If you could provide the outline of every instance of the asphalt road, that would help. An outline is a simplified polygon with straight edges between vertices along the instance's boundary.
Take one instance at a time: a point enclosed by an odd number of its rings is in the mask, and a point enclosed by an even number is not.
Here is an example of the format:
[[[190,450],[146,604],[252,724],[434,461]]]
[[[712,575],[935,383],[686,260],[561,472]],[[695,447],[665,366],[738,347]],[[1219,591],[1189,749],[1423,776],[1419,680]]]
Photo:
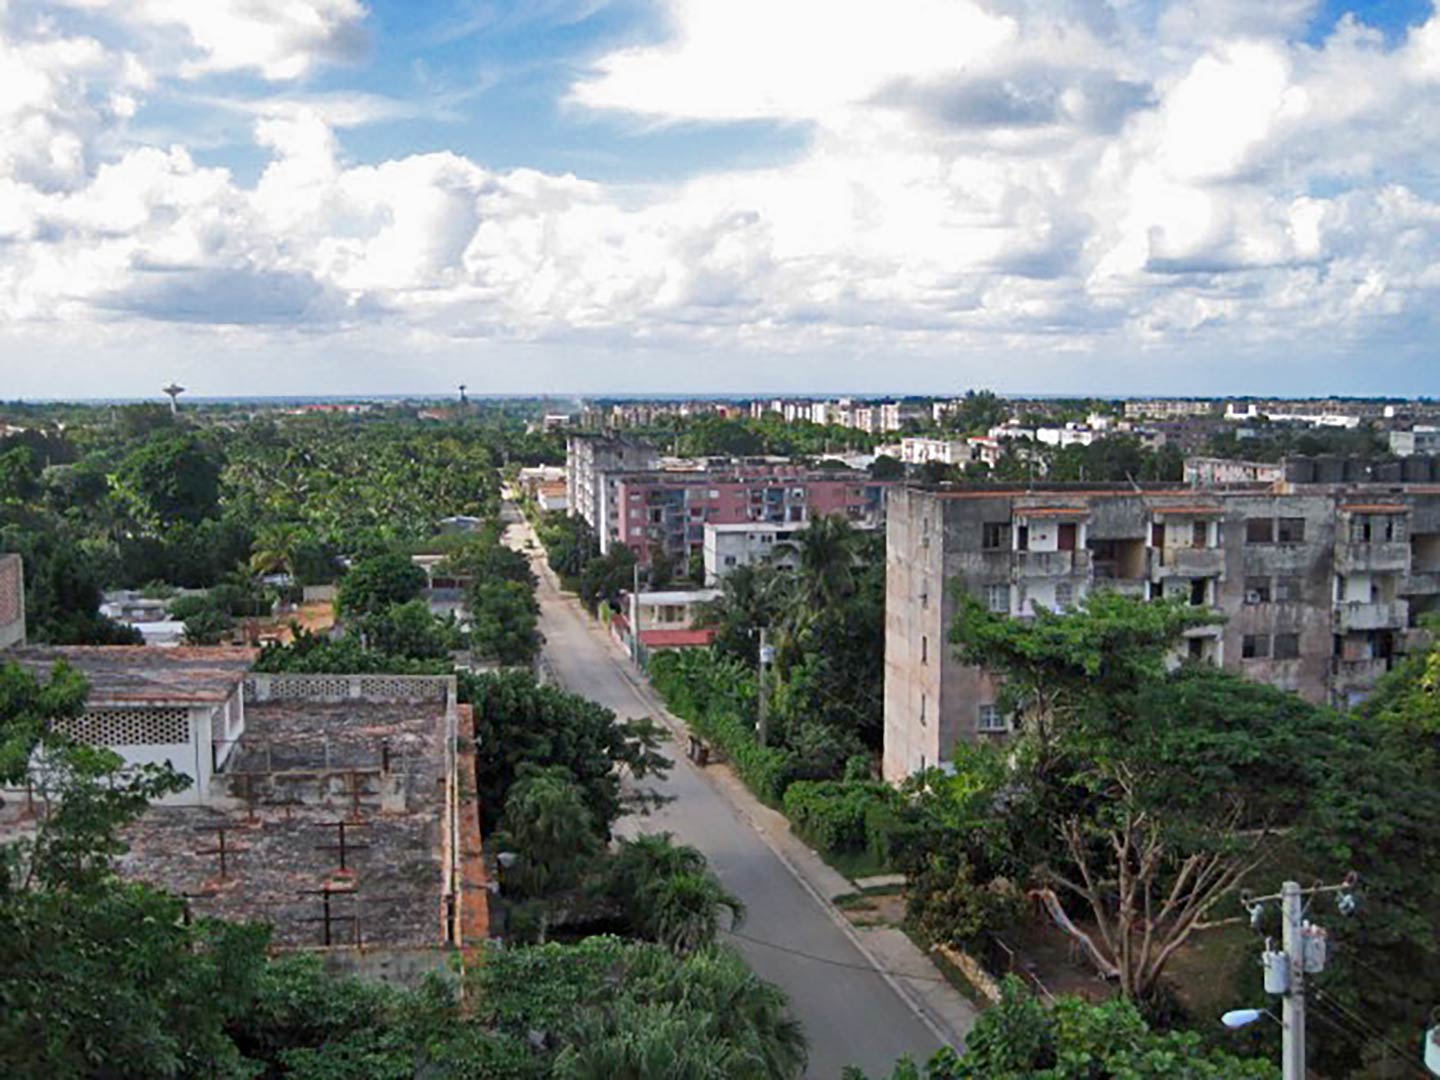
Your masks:
[[[895,1061],[906,1052],[923,1061],[941,1042],[834,922],[829,912],[812,896],[725,797],[672,743],[665,748],[676,764],[658,789],[673,800],[655,813],[623,820],[618,829],[625,834],[667,831],[702,851],[720,880],[746,903],[747,917],[740,931],[769,945],[738,938],[731,939],[758,974],[783,988],[810,1041],[809,1077],[837,1078],[845,1065],[858,1065],[873,1077],[888,1077]],[[575,600],[556,591],[543,574],[539,591],[546,659],[560,684],[613,710],[624,719],[650,715],[652,710],[619,668],[620,662]],[[528,526],[516,525],[511,534],[528,535]]]

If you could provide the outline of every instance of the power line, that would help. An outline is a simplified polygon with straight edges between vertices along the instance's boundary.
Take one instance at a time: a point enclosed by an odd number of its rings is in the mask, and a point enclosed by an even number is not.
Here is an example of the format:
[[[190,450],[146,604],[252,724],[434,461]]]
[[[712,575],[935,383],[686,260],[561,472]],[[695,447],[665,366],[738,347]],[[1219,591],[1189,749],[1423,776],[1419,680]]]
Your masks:
[[[1371,1021],[1357,1013],[1325,991],[1316,988],[1316,999],[1332,1010],[1350,1019],[1353,1024],[1367,1033],[1367,1037],[1375,1041],[1422,1076],[1429,1076],[1428,1070],[1424,1069],[1412,1056],[1396,1046],[1384,1032]]]
[[[783,953],[804,959],[837,967],[878,975],[888,975],[898,978],[947,984],[950,982],[942,977],[921,975],[882,968],[872,965],[861,965],[821,956],[783,945],[750,936],[735,930],[730,930],[725,932],[730,936]]]

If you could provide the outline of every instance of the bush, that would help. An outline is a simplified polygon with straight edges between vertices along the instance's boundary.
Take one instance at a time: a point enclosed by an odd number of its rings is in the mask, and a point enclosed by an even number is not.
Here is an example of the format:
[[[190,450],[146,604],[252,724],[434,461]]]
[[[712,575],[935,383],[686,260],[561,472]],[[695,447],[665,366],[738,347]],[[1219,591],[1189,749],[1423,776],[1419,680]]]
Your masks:
[[[671,712],[685,720],[697,735],[718,747],[730,760],[742,780],[758,798],[772,806],[778,806],[797,771],[798,762],[792,752],[773,746],[759,746],[754,733],[755,689],[753,673],[742,663],[708,649],[656,654],[650,662],[649,676]]]
[[[796,780],[784,792],[783,809],[798,834],[826,854],[857,853],[877,847],[888,853],[888,843],[872,843],[871,827],[879,828],[890,821],[889,810],[897,795],[887,784],[871,781],[812,781]]]

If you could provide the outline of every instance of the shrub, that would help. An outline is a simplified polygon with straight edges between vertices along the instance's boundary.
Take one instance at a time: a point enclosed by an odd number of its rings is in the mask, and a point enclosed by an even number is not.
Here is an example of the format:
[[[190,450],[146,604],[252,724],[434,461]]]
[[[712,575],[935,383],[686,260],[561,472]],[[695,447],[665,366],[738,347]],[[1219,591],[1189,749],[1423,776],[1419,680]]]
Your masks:
[[[879,828],[889,819],[881,814],[888,811],[897,795],[887,784],[871,781],[794,781],[784,793],[784,811],[799,835],[825,853],[860,852],[871,847],[872,811],[874,815],[874,827]]]

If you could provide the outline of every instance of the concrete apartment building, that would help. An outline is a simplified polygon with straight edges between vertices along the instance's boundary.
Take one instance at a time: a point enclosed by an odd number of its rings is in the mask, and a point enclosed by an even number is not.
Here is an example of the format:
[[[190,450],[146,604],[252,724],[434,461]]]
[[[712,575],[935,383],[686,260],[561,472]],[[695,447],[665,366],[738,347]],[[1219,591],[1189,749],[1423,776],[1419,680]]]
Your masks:
[[[1409,430],[1392,431],[1387,434],[1390,452],[1398,457],[1440,454],[1440,426],[1418,425]]]
[[[755,522],[720,524],[712,522],[704,526],[702,545],[705,586],[715,586],[735,570],[741,567],[772,563],[788,569],[798,564],[798,555],[787,546],[801,531],[793,525]]]
[[[1226,616],[1226,623],[1189,632],[1183,654],[1302,695],[1307,700],[1345,705],[1360,700],[1415,638],[1418,618],[1440,609],[1440,484],[1305,484],[1281,483],[1198,490],[1175,486],[967,490],[907,488],[891,491],[887,516],[887,565],[884,777],[895,782],[921,768],[946,764],[957,741],[1004,737],[1010,726],[997,707],[998,687],[989,673],[958,663],[947,640],[961,589],[996,611],[1024,618],[1040,605],[1060,609],[1103,587],[1145,598],[1177,596]]]
[[[963,439],[947,439],[928,437],[905,437],[900,440],[900,460],[907,465],[921,465],[931,462],[937,462],[946,465],[966,465],[974,458],[969,443]]]
[[[604,528],[605,520],[614,520],[618,508],[615,504],[616,492],[613,479],[616,473],[658,469],[660,462],[658,450],[649,444],[637,440],[617,437],[572,436],[567,439],[566,498],[568,512],[585,520],[600,539],[602,551],[607,549],[612,538]]]
[[[1124,405],[1124,414],[1127,419],[1176,419],[1208,416],[1217,411],[1216,403],[1207,399],[1138,399],[1126,401]]]
[[[876,527],[884,520],[887,491],[894,483],[872,480],[867,473],[847,470],[806,470],[798,467],[768,466],[690,473],[649,472],[616,476],[616,518],[605,518],[603,535],[632,548],[641,564],[647,566],[658,550],[683,564],[692,554],[703,554],[706,524],[768,524],[800,527],[819,517],[841,515],[859,528]]]

